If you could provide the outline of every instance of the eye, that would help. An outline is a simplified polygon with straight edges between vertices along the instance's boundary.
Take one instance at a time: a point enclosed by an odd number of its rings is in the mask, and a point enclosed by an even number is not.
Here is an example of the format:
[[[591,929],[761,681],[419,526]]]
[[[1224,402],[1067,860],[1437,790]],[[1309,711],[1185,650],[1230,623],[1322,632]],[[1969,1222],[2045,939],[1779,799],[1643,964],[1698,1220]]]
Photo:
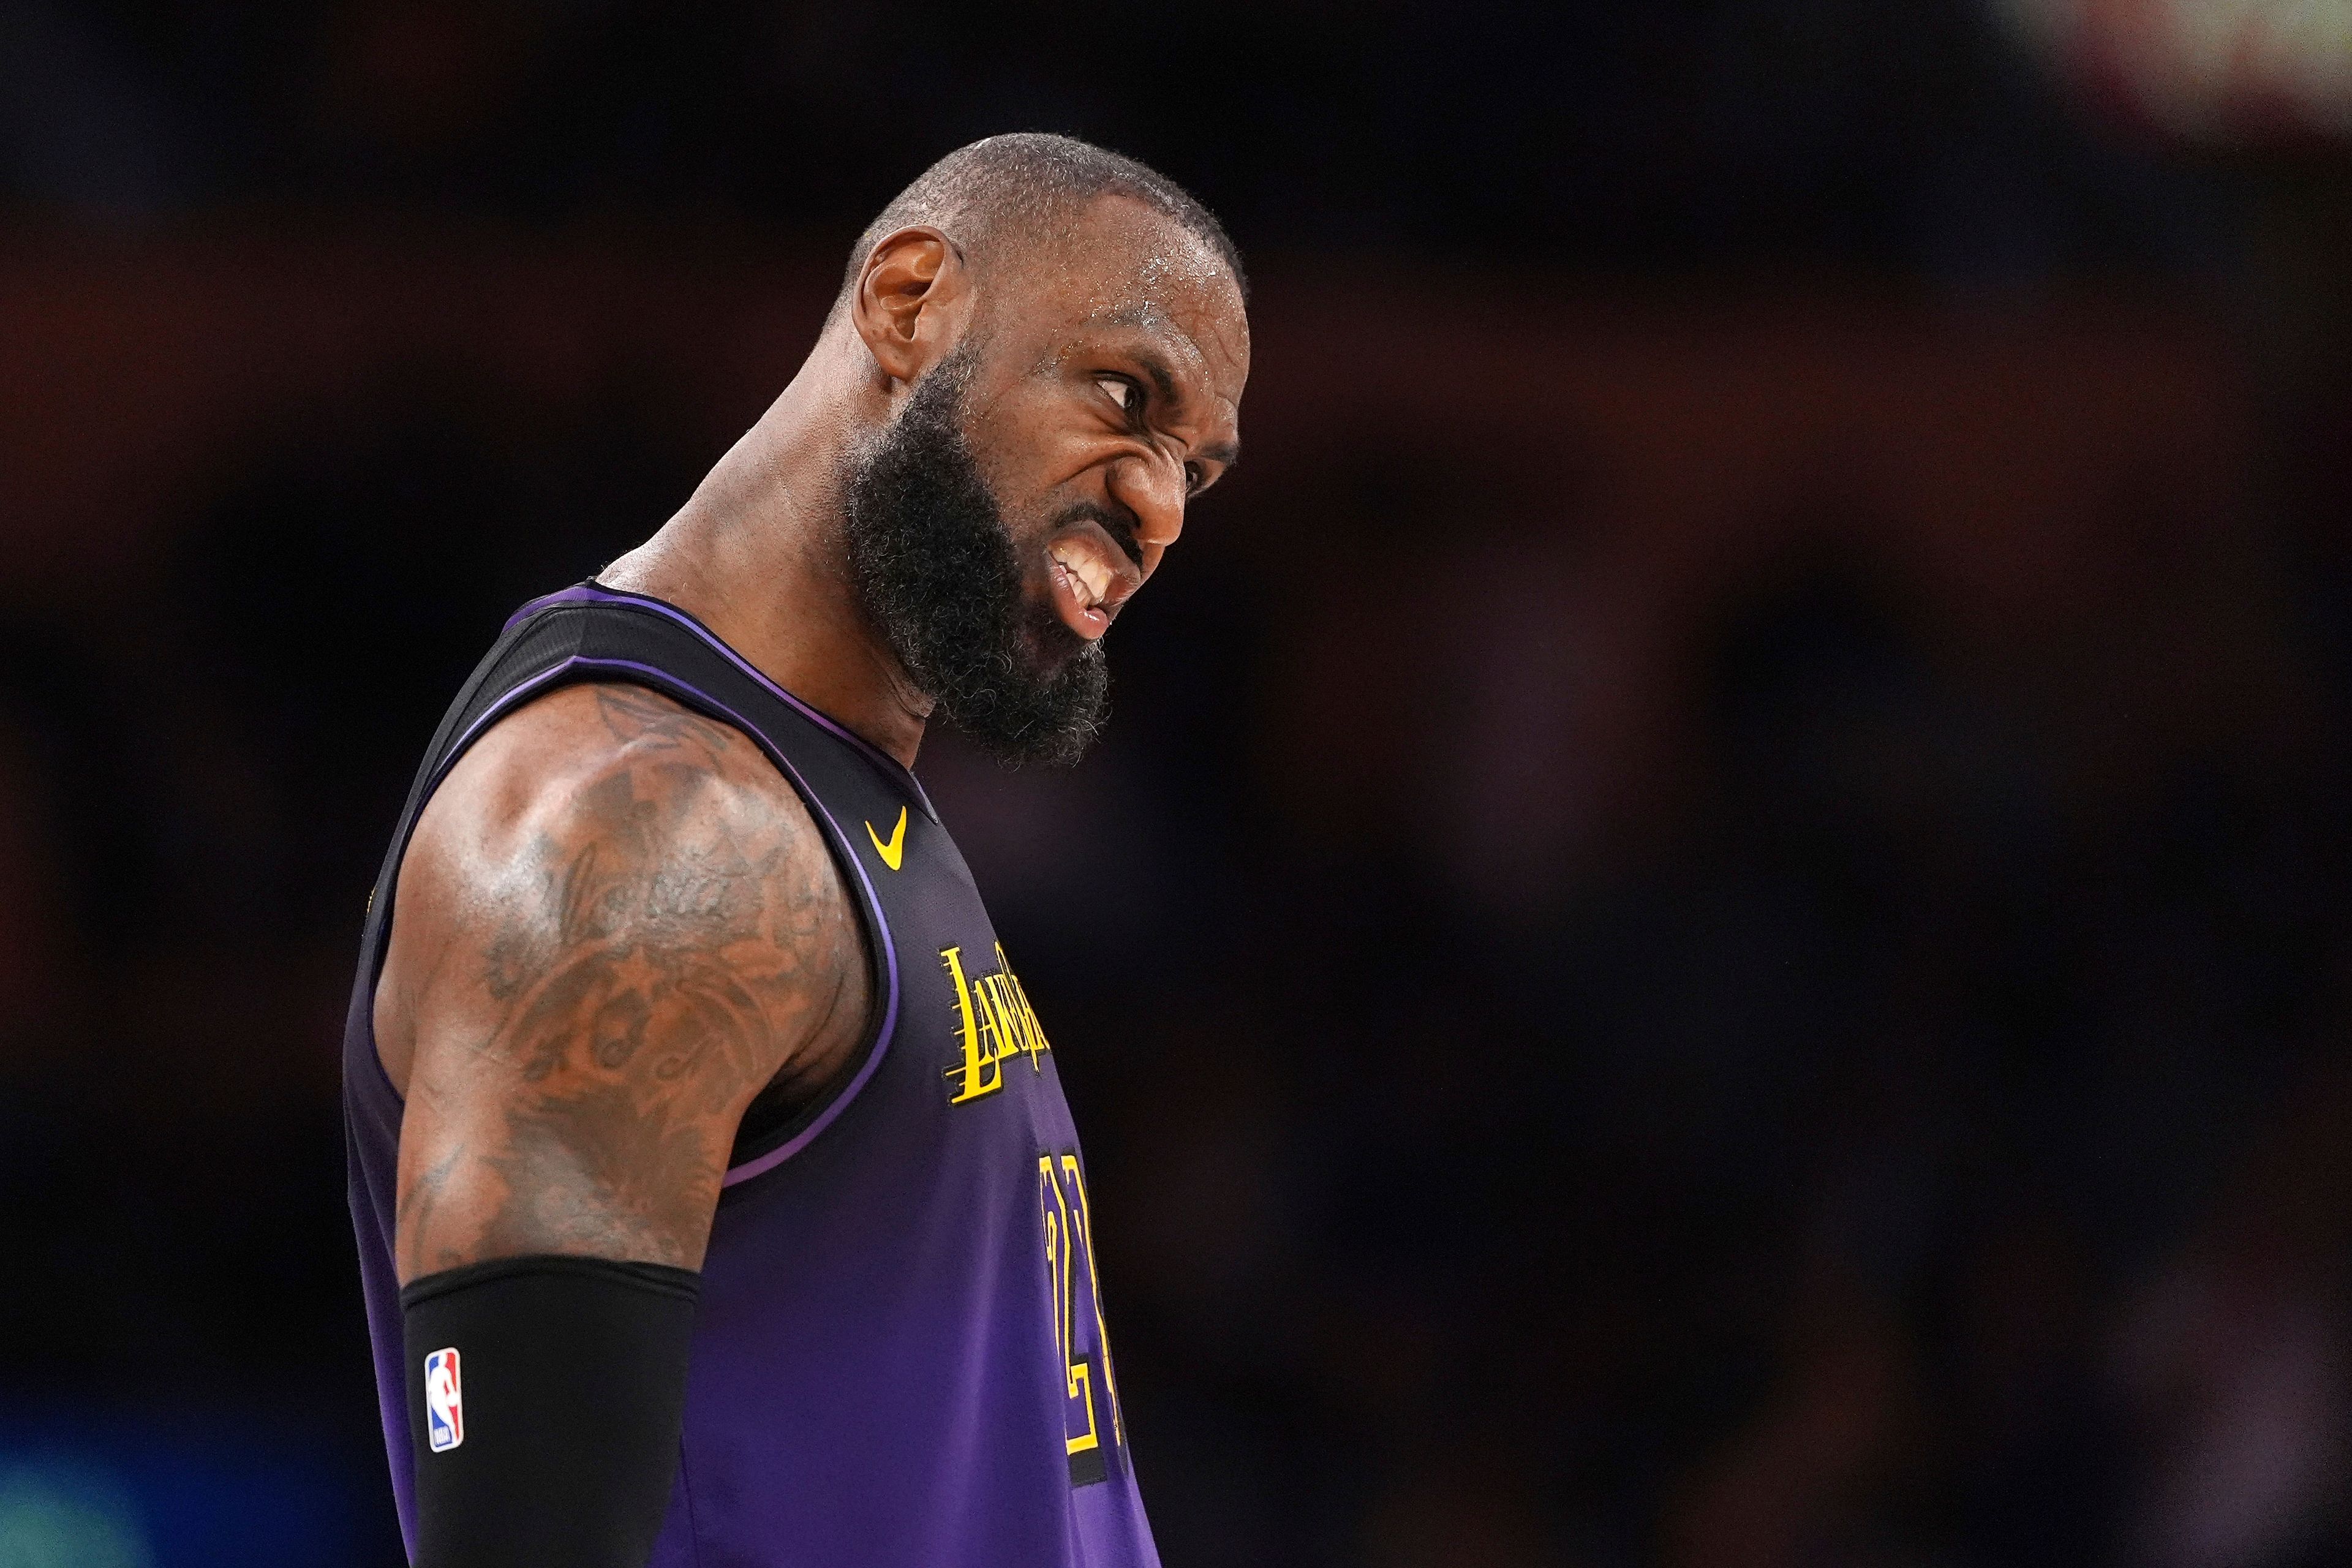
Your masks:
[[[1198,462],[1187,462],[1184,468],[1187,493],[1195,494],[1204,488],[1205,481],[1205,471]]]
[[[1134,391],[1132,384],[1122,379],[1112,377],[1101,377],[1097,379],[1097,384],[1103,388],[1122,411],[1129,409]]]

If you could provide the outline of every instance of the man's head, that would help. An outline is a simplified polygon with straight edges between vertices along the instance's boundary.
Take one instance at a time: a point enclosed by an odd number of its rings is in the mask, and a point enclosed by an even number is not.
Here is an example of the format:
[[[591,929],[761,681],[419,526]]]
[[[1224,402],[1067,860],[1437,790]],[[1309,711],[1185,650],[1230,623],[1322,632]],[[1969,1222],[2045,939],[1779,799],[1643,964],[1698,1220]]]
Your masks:
[[[1002,756],[1073,761],[1099,728],[1108,683],[1099,637],[1181,531],[1186,501],[1220,477],[1237,457],[1237,410],[1250,355],[1239,258],[1213,216],[1169,181],[1129,159],[1064,137],[993,137],[950,154],[897,198],[860,239],[833,323],[857,338],[884,412],[853,450],[844,475],[850,566],[867,616],[938,710]]]

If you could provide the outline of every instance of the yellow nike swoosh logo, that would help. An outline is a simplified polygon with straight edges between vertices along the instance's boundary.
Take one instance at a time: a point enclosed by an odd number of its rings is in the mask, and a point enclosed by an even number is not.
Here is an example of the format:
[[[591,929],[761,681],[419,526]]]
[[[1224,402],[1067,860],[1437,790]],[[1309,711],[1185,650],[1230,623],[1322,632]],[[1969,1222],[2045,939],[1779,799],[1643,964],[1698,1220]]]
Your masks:
[[[869,821],[865,824],[876,848],[886,867],[895,872],[900,868],[904,851],[904,839],[908,810],[903,805],[890,837],[886,841]]]

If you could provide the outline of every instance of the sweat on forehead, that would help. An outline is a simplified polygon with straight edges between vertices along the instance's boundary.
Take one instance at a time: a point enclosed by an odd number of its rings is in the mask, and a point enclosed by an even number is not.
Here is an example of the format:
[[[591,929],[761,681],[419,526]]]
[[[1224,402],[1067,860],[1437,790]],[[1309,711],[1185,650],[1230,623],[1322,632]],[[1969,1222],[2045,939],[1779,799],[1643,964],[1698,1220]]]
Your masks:
[[[1235,300],[1239,283],[1219,255],[1202,240],[1152,212],[1114,196],[1100,199],[1050,234],[1020,245],[997,247],[993,255],[976,263],[982,275],[1013,299],[1053,299],[1060,314],[1096,324],[1161,331]]]
[[[1055,250],[1107,209],[1138,207],[1195,239],[1200,250],[1187,257],[1184,247],[1168,247],[1167,268],[1222,268],[1245,300],[1248,287],[1238,252],[1216,217],[1175,183],[1135,160],[1076,139],[1044,133],[1016,133],[987,138],[949,153],[898,195],[862,234],[850,257],[843,288],[852,289],[874,245],[897,229],[921,223],[938,227],[957,242],[984,272],[992,261],[1042,246]]]

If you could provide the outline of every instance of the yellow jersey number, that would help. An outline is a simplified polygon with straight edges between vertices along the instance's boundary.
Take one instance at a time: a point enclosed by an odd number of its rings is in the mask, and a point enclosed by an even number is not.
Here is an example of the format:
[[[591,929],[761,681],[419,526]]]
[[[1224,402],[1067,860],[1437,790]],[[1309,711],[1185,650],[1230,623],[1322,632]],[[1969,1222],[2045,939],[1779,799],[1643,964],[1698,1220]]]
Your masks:
[[[1063,1375],[1066,1447],[1072,1485],[1087,1485],[1108,1478],[1106,1446],[1124,1444],[1123,1426],[1100,1305],[1093,1228],[1080,1163],[1075,1152],[1038,1156],[1039,1198],[1049,1284],[1053,1294],[1055,1339]]]

